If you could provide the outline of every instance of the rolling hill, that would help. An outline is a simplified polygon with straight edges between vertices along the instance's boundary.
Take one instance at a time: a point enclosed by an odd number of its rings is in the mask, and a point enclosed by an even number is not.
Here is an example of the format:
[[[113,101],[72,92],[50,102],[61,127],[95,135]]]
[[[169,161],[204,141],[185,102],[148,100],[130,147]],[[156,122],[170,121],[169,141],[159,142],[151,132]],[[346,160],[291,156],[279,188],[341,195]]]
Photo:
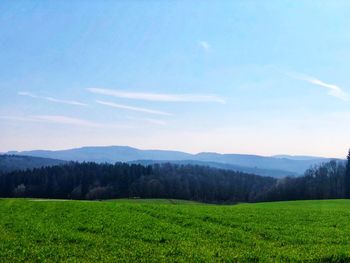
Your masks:
[[[156,150],[142,150],[126,146],[107,146],[105,147],[85,147],[65,150],[51,151],[41,150],[17,152],[10,152],[7,154],[30,156],[80,162],[84,161],[88,161],[100,163],[105,162],[111,163],[120,162],[139,162],[143,161],[152,162],[177,162],[182,161],[186,163],[190,163],[197,162],[198,164],[234,170],[241,169],[245,172],[249,172],[277,177],[302,174],[307,169],[311,166],[332,160],[329,158],[311,157],[303,156],[290,156],[284,155],[268,157],[264,156],[241,154],[225,154],[205,152],[193,154],[178,151]]]
[[[30,156],[8,155],[0,155],[0,172],[11,172],[17,170],[23,170],[43,167],[48,166],[52,166],[62,164],[66,162],[66,161],[59,160],[46,158],[36,157]]]
[[[254,174],[264,176],[269,176],[273,177],[278,178],[289,176],[296,176],[299,174],[292,172],[282,170],[266,169],[262,169],[255,167],[248,167],[216,162],[197,161],[193,160],[180,160],[176,161],[168,160],[138,160],[129,162],[127,163],[131,163],[145,165],[149,165],[165,163],[169,163],[181,165],[190,165],[207,166],[220,169],[236,171],[245,173],[250,174]]]

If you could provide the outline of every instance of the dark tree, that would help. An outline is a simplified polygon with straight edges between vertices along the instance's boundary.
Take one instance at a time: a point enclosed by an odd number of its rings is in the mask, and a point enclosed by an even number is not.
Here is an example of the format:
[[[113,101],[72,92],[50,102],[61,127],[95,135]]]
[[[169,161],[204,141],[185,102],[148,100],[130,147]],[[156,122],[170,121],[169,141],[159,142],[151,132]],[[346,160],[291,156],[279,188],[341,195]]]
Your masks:
[[[350,198],[350,149],[349,152],[347,156],[347,160],[346,169],[344,180],[345,196],[346,198]]]
[[[277,179],[238,172],[217,169],[203,166],[164,164],[158,164],[148,167],[133,164],[117,163],[115,165],[90,163],[70,163],[64,165],[40,168],[24,171],[15,171],[10,173],[0,174],[0,197],[30,197],[76,199],[100,199],[136,197],[145,198],[168,198],[183,199],[221,203],[230,203],[243,201],[250,202],[264,200],[264,194],[275,185]]]
[[[110,164],[84,163],[67,163],[62,165],[32,169],[24,171],[0,172],[0,197],[29,197],[75,199],[105,199],[138,197],[139,198],[169,198],[193,200],[212,203],[228,203],[285,200],[319,199],[350,198],[350,150],[347,163],[334,160],[308,169],[303,176],[278,179],[250,174],[195,165],[177,165],[168,163],[146,166],[122,163]]]

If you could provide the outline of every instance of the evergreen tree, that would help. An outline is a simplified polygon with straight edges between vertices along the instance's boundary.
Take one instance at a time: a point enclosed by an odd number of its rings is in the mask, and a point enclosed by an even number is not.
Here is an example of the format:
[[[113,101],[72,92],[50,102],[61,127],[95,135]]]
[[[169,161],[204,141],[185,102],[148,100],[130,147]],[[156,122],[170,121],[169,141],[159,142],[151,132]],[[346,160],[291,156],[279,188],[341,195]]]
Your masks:
[[[59,166],[45,167],[23,171],[16,171],[0,174],[0,197],[35,197],[42,198],[107,199],[137,197],[142,198],[163,198],[186,199],[208,202],[225,203],[265,201],[315,199],[350,198],[350,150],[347,165],[343,162],[332,161],[311,168],[305,172],[304,176],[278,179],[250,174],[195,165],[157,164],[145,167],[140,165],[123,163],[109,164],[83,163],[67,163]]]
[[[344,183],[345,195],[346,198],[350,198],[350,149],[347,157],[346,171],[344,179]]]

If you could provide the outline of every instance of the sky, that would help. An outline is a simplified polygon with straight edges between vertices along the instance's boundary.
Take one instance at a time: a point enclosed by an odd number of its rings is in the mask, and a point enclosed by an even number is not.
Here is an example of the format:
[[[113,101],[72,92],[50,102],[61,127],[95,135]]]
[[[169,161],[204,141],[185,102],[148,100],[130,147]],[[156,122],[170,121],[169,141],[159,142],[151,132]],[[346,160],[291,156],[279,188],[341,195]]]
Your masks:
[[[345,157],[350,144],[350,30],[349,1],[259,1],[91,1],[18,1],[2,0],[0,4],[0,151],[44,149],[54,150],[86,146],[125,145],[145,149],[160,149],[179,150],[194,153],[202,151],[267,155],[282,154]]]

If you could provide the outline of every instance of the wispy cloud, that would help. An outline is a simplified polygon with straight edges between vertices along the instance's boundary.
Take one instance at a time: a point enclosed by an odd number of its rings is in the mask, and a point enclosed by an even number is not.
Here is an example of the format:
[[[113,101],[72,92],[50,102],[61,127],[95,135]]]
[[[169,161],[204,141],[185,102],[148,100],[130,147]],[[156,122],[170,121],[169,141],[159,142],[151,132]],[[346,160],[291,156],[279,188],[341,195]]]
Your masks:
[[[80,126],[91,127],[99,127],[102,125],[97,123],[82,119],[74,118],[66,116],[56,115],[37,115],[33,116],[30,116],[34,119],[40,121],[51,123],[56,123],[63,124]]]
[[[21,96],[25,96],[33,98],[38,98],[40,97],[28,92],[20,91],[21,92],[16,93]]]
[[[151,114],[168,116],[172,116],[172,114],[166,112],[154,110],[152,109],[137,107],[130,106],[128,105],[118,104],[111,102],[97,100],[96,102],[102,105],[103,105],[115,108],[127,110],[139,112],[147,113]]]
[[[206,41],[200,40],[202,41],[198,41],[198,45],[205,51],[207,51],[211,50],[211,45]]]
[[[51,97],[40,96],[33,94],[29,92],[20,91],[20,92],[16,93],[21,96],[25,96],[33,98],[46,100],[51,102],[65,104],[77,106],[89,106],[86,104],[78,101],[70,100],[63,100]]]
[[[289,74],[293,77],[297,79],[302,80],[314,85],[319,86],[328,90],[328,95],[335,97],[342,100],[347,101],[349,100],[349,95],[340,87],[334,84],[327,83],[320,80],[314,77],[304,75],[300,74]]]
[[[220,97],[215,95],[189,94],[170,94],[152,93],[130,92],[123,91],[119,90],[115,90],[98,88],[88,88],[87,90],[92,93],[106,95],[121,98],[150,101],[167,102],[212,102],[225,104],[225,100]]]
[[[130,126],[121,125],[117,124],[112,124],[98,123],[83,119],[77,118],[73,118],[68,116],[56,115],[32,115],[28,116],[0,116],[0,119],[14,121],[36,122],[49,123],[66,125],[73,126],[77,126],[95,128],[125,128]]]
[[[1,121],[2,120],[17,121],[27,121],[29,122],[36,121],[36,120],[29,116],[15,116],[4,115],[0,116]]]
[[[149,118],[142,118],[126,117],[130,120],[138,122],[138,123],[141,122],[157,125],[165,126],[167,123],[164,121],[159,119]]]

